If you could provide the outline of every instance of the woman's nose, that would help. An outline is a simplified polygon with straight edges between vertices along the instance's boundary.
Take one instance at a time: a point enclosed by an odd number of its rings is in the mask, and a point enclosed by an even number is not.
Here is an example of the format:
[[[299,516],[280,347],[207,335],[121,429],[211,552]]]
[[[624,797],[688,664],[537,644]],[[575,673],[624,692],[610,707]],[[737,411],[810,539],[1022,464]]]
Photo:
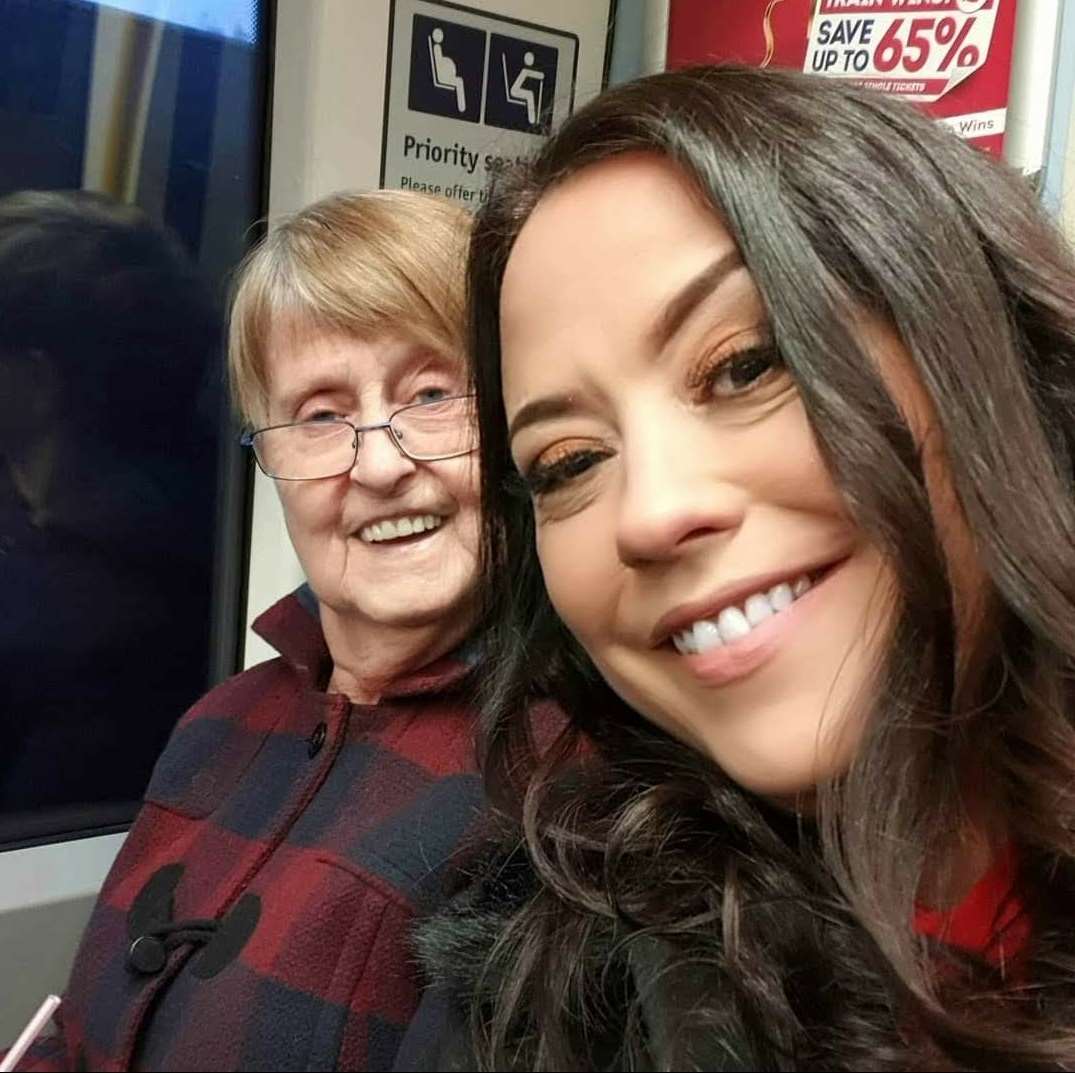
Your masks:
[[[621,493],[617,529],[617,547],[621,562],[632,567],[676,558],[701,537],[725,534],[740,526],[748,494],[716,459],[717,445],[684,435],[682,429],[665,425],[662,432],[651,428],[632,443],[625,442],[621,450]]]
[[[400,484],[417,470],[416,463],[404,454],[397,446],[386,428],[378,428],[359,433],[359,444],[354,464],[350,472],[350,480],[372,493],[383,496],[391,495],[397,491]]]

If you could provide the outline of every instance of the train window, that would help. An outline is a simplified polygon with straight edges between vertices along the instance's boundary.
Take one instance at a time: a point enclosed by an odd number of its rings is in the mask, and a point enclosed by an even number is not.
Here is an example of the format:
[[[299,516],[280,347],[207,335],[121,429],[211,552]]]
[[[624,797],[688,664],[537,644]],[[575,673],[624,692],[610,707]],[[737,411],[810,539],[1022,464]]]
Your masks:
[[[157,756],[181,712],[212,684],[238,668],[247,471],[233,435],[222,372],[223,310],[228,275],[242,255],[263,212],[263,138],[270,34],[268,0],[0,0],[0,757],[0,849],[121,828],[132,819]]]

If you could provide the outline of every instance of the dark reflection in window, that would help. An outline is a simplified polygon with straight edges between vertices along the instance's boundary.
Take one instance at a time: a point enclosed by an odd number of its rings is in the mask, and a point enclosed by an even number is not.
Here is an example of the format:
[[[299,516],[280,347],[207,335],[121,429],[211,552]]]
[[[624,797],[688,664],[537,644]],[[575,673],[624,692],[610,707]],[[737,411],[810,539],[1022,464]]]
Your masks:
[[[0,845],[110,828],[131,818],[157,755],[181,712],[212,683],[236,668],[244,472],[227,417],[221,357],[224,285],[260,214],[265,45],[260,3],[222,0],[212,5],[172,0],[168,23],[138,14],[148,0],[0,0],[0,757]]]

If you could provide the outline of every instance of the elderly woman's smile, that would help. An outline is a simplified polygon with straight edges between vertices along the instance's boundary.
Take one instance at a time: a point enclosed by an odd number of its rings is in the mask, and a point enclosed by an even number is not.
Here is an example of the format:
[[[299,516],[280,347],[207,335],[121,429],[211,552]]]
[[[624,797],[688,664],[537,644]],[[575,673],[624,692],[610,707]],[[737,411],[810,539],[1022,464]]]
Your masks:
[[[323,477],[277,481],[290,537],[326,618],[348,624],[347,636],[370,629],[407,630],[434,627],[442,639],[461,640],[471,624],[471,598],[476,568],[478,492],[472,423],[462,363],[402,337],[384,337],[369,341],[348,336],[308,332],[284,322],[272,335],[268,352],[269,426],[282,426],[303,436],[295,453],[320,465],[322,469],[300,469],[304,462],[287,454],[287,461],[301,473],[325,472]],[[424,457],[409,457],[403,448]]]

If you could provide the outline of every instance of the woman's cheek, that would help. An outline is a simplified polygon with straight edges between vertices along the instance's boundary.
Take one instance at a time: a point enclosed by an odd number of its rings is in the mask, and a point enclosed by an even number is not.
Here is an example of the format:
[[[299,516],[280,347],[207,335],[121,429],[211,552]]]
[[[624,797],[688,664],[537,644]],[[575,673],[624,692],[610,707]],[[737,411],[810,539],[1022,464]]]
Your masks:
[[[555,610],[571,631],[585,643],[599,630],[606,613],[606,602],[612,594],[610,587],[610,556],[605,547],[607,541],[604,532],[597,529],[594,520],[573,516],[566,519],[539,525],[537,531],[537,550],[548,594]]]

